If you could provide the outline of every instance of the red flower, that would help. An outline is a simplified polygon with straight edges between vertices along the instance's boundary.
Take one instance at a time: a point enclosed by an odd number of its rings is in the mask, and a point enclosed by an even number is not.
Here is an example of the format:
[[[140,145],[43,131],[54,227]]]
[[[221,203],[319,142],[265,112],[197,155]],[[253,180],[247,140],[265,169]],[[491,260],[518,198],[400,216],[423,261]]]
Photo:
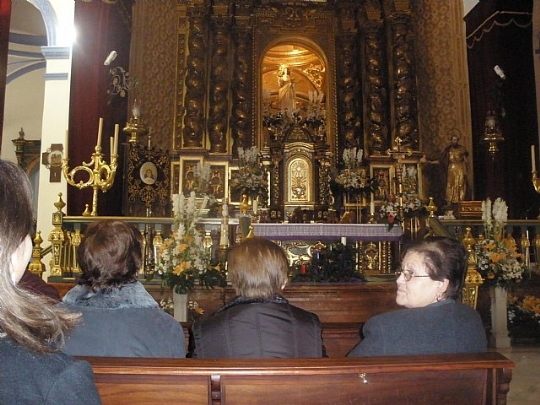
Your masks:
[[[387,218],[387,220],[389,224],[393,224],[395,220],[395,217],[392,215],[388,215]]]

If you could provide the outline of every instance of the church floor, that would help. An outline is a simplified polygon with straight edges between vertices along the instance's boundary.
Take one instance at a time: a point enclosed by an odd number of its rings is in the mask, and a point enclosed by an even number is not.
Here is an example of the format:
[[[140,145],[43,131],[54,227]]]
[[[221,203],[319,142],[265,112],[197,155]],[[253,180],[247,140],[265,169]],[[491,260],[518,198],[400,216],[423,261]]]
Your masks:
[[[540,345],[521,345],[505,349],[491,349],[497,351],[504,355],[515,363],[516,367],[514,370],[509,392],[507,405],[538,405],[540,401]]]

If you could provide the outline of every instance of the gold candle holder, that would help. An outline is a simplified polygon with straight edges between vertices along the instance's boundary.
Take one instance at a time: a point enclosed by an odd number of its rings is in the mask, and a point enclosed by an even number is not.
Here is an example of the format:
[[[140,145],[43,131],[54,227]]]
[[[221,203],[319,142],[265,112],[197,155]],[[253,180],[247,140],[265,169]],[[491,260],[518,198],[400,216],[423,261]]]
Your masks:
[[[95,147],[95,151],[91,156],[91,161],[88,163],[83,162],[82,165],[76,167],[70,170],[68,166],[69,158],[62,159],[62,171],[64,176],[69,184],[81,190],[89,187],[93,188],[92,210],[90,216],[98,216],[97,209],[98,191],[106,192],[111,188],[114,182],[117,166],[118,124],[115,128],[115,135],[114,140],[111,140],[111,161],[108,165],[103,157],[101,145],[101,135],[102,119],[100,119],[100,124],[98,136],[98,141]],[[77,182],[75,180],[75,175],[80,172],[84,172],[88,174],[88,179],[85,181],[81,180]]]

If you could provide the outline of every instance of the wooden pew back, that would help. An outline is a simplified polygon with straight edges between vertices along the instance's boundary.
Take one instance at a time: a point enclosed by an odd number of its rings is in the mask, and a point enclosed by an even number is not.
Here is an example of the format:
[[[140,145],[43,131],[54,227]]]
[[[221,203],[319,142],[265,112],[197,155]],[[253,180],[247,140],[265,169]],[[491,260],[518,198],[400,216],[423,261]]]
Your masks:
[[[161,359],[80,357],[92,364],[98,389],[104,405],[130,404],[137,405],[189,404],[220,405],[234,404],[249,405],[273,405],[292,404],[296,405],[387,404],[424,404],[451,405],[463,403],[505,405],[514,364],[496,351],[480,354],[357,358],[235,360],[231,359]]]

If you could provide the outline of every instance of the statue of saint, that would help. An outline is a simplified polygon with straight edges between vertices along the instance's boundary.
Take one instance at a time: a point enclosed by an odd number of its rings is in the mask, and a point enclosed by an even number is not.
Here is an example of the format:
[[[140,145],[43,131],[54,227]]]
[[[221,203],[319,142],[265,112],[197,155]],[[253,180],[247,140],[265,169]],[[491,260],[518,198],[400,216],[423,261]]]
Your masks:
[[[441,164],[443,169],[446,170],[446,186],[445,193],[446,209],[450,208],[455,204],[466,199],[468,187],[468,177],[467,179],[468,168],[467,159],[469,154],[465,147],[459,143],[460,135],[452,135],[450,139],[450,144],[443,151],[439,160],[431,161],[427,159],[426,155],[422,156],[419,162],[423,173],[426,164]],[[427,185],[423,184],[422,189],[425,200]]]
[[[289,67],[284,64],[280,64],[277,72],[279,89],[278,96],[278,102],[280,110],[284,111],[288,115],[292,114],[292,113],[296,108],[296,95],[295,82],[290,73]]]
[[[465,200],[468,185],[467,174],[467,158],[469,154],[465,147],[459,144],[459,137],[456,135],[452,135],[451,140],[451,144],[442,151],[441,162],[447,171],[446,182],[446,187],[445,198],[448,205],[457,203],[457,202]]]

